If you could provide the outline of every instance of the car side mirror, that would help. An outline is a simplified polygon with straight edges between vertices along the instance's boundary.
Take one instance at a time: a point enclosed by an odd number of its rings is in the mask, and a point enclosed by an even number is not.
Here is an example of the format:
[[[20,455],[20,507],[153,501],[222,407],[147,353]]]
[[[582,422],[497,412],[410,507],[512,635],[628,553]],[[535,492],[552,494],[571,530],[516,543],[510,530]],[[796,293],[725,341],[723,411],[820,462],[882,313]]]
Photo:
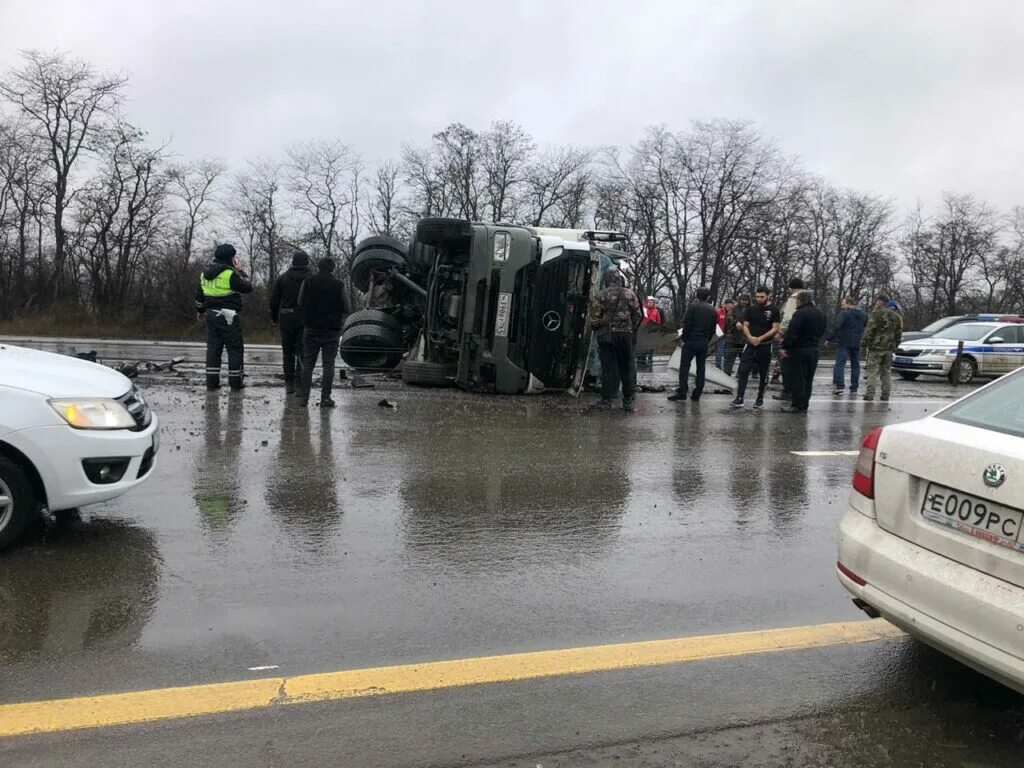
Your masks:
[[[1005,340],[1001,337],[995,336],[997,337],[991,337],[988,341],[988,343],[993,343],[991,344],[1000,343],[1005,343]]]

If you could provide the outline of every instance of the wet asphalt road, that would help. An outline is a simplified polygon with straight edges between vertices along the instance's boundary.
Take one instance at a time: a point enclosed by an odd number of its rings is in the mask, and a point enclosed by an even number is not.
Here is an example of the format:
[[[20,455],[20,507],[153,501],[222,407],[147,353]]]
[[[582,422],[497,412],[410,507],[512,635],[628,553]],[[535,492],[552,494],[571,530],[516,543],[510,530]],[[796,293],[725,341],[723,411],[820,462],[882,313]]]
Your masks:
[[[810,416],[728,411],[724,395],[676,406],[659,394],[640,395],[638,414],[585,414],[586,403],[565,397],[501,398],[409,390],[381,381],[376,389],[339,391],[337,411],[301,410],[276,388],[254,387],[240,397],[151,384],[146,393],[163,420],[161,461],[150,483],[0,556],[0,703],[251,678],[254,667],[275,665],[285,675],[423,661],[861,619],[834,576],[836,526],[848,493],[853,457],[798,458],[792,450],[856,450],[868,428],[933,412],[956,390],[941,382],[896,383],[892,406],[832,399],[821,379]],[[908,639],[892,642],[298,707],[272,714],[245,714],[0,742],[4,765],[101,764],[148,765],[233,764],[444,765],[1020,765],[1024,755],[1024,705],[1021,698]],[[398,409],[377,407],[386,396]]]

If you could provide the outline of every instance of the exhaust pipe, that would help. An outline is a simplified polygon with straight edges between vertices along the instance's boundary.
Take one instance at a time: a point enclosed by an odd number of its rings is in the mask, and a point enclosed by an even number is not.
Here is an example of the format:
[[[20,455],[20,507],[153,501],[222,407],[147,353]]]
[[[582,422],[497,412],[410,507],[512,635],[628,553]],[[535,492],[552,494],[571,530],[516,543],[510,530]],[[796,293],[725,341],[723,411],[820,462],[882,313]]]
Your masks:
[[[852,601],[856,607],[863,611],[869,618],[874,619],[880,618],[881,616],[880,612],[876,609],[861,599],[854,597]]]

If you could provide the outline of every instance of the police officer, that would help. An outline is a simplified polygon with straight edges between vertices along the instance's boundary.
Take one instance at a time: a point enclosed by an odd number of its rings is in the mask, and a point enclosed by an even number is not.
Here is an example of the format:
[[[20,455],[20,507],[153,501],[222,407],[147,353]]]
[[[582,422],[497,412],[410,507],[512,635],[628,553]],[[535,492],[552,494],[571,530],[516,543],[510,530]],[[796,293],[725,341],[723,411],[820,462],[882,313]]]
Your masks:
[[[640,302],[633,291],[625,287],[625,282],[619,272],[608,272],[606,279],[607,287],[598,294],[590,310],[589,321],[598,340],[602,376],[601,399],[592,407],[596,410],[608,410],[621,382],[624,411],[633,413],[636,389],[636,363],[634,347],[634,335],[643,318]]]
[[[876,300],[863,335],[863,343],[866,351],[867,363],[866,389],[864,400],[869,401],[874,400],[877,380],[881,380],[881,401],[889,401],[891,386],[891,369],[893,354],[902,340],[902,319],[889,305],[889,297],[881,294]]]
[[[302,315],[298,308],[298,301],[300,290],[305,280],[310,277],[309,256],[300,249],[293,253],[291,268],[278,278],[273,287],[270,300],[271,322],[279,326],[283,360],[283,369],[287,394],[293,394],[296,390],[296,382],[301,380],[301,363],[303,356],[303,335],[304,323]]]
[[[205,317],[207,331],[206,384],[208,390],[215,390],[220,388],[220,373],[223,349],[227,348],[229,384],[232,390],[243,389],[244,343],[240,317],[242,306],[242,295],[252,293],[253,287],[237,259],[235,248],[229,244],[221,244],[216,247],[212,261],[203,269],[195,303],[199,318]]]

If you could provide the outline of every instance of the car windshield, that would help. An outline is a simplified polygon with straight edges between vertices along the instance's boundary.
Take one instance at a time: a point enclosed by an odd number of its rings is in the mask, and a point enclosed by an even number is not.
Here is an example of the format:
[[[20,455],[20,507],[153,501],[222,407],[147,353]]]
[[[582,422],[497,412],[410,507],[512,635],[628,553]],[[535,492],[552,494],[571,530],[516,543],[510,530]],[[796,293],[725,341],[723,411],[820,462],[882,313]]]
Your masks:
[[[929,333],[933,334],[951,325],[954,325],[959,319],[959,317],[946,317],[935,321],[921,329],[921,333]]]
[[[1018,374],[1007,377],[952,406],[947,410],[938,415],[938,418],[1000,432],[1024,437],[1024,374]]]
[[[942,337],[947,339],[954,340],[976,341],[981,339],[994,329],[991,325],[971,324],[961,324],[953,327],[942,333]]]

